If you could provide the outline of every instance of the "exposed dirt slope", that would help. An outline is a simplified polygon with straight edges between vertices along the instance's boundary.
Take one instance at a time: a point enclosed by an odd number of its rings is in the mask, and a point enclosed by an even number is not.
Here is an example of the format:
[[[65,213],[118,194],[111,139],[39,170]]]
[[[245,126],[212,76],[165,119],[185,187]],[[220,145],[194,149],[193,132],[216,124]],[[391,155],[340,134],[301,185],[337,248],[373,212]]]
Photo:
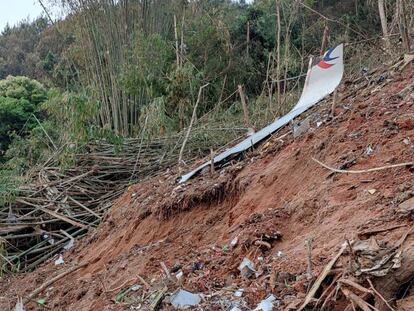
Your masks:
[[[303,299],[308,285],[307,273],[308,259],[305,241],[312,238],[312,275],[318,275],[346,239],[355,240],[359,233],[368,230],[410,224],[410,219],[396,212],[397,205],[414,194],[413,168],[403,167],[362,174],[340,174],[331,172],[314,161],[313,157],[334,167],[357,170],[410,161],[414,160],[414,95],[409,86],[414,84],[414,69],[411,65],[402,73],[378,75],[368,83],[362,78],[359,84],[345,83],[347,90],[356,88],[338,104],[335,119],[329,118],[329,101],[308,113],[312,128],[295,140],[286,128],[276,136],[286,135],[282,139],[274,138],[265,143],[242,162],[234,162],[211,177],[208,172],[184,185],[177,186],[172,172],[131,187],[114,205],[97,231],[77,243],[72,250],[64,254],[65,264],[56,266],[52,261],[33,272],[2,280],[0,287],[0,310],[7,310],[16,300],[16,296],[25,296],[52,277],[79,263],[89,263],[86,267],[55,283],[37,297],[45,298],[46,306],[53,310],[129,310],[144,302],[128,303],[114,303],[119,290],[141,283],[139,275],[150,285],[135,292],[136,296],[157,290],[167,284],[167,294],[180,286],[173,281],[166,282],[161,260],[172,271],[183,271],[180,285],[189,290],[215,296],[207,298],[203,310],[223,310],[235,299],[232,294],[235,288],[246,289],[240,305],[251,308],[272,292],[281,301],[283,310],[290,301]],[[237,268],[244,257],[251,258],[261,275],[245,280]],[[398,239],[408,228],[401,226],[375,235],[378,240],[389,243]],[[32,301],[25,306],[29,310],[43,310]],[[346,302],[335,304],[334,310],[345,310]],[[164,310],[171,308],[166,299],[160,307]],[[410,235],[404,245],[414,245],[414,240]],[[233,238],[237,245],[230,245]]]

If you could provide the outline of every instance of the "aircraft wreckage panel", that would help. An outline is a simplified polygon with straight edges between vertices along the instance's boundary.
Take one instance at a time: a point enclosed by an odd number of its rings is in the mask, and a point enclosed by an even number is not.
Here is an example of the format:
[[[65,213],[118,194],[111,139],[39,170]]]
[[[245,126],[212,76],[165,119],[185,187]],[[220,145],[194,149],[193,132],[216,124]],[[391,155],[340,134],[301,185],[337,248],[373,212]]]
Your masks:
[[[301,96],[298,102],[295,106],[289,113],[240,142],[231,148],[214,157],[214,163],[218,163],[222,162],[231,156],[238,154],[252,147],[261,141],[267,138],[279,129],[313,106],[336,89],[342,79],[344,69],[343,58],[343,43],[335,48],[330,48],[320,60],[315,64],[310,63],[309,69],[307,74],[303,91]],[[179,183],[186,182],[204,168],[210,165],[211,160],[203,164],[192,171],[180,177]]]

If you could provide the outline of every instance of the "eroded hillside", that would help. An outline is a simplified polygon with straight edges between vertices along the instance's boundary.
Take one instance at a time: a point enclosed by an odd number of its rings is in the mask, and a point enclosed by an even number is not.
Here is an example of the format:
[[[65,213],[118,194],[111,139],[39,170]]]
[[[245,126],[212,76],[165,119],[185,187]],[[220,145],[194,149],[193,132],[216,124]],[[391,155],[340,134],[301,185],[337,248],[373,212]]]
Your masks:
[[[55,265],[56,257],[33,272],[11,277],[0,284],[0,310],[13,308],[18,296],[25,297],[55,276],[77,265],[83,266],[46,287],[25,306],[27,310],[136,310],[171,309],[170,294],[180,288],[203,295],[198,310],[227,310],[237,306],[242,310],[250,310],[271,294],[275,296],[274,306],[284,310],[297,310],[322,271],[341,249],[343,243],[348,243],[306,307],[310,310],[350,310],[360,299],[385,311],[388,307],[369,284],[394,306],[396,299],[400,310],[410,310],[411,291],[409,283],[414,274],[413,255],[414,236],[411,232],[410,202],[400,205],[414,195],[413,166],[407,165],[370,172],[334,172],[317,163],[315,159],[331,167],[357,171],[411,162],[414,157],[414,68],[411,63],[402,72],[381,70],[346,81],[341,89],[334,117],[330,117],[331,99],[326,100],[302,117],[309,118],[311,128],[294,138],[290,128],[286,127],[240,161],[234,161],[213,173],[207,172],[183,185],[177,185],[175,169],[131,187],[108,212],[99,228],[75,244],[73,249],[63,254],[64,264]],[[245,257],[253,263],[256,271],[237,269]],[[384,256],[390,257],[375,270],[364,271],[379,263]],[[384,270],[384,276],[377,277],[373,271]],[[39,298],[44,299],[44,306],[35,302]],[[400,267],[386,265],[400,261]]]

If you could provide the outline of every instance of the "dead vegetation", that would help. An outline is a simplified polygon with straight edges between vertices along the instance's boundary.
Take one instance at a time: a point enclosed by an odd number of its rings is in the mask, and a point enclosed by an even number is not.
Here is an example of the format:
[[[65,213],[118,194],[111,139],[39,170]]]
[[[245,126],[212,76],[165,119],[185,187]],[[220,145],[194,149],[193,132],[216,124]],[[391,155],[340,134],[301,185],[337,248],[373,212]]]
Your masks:
[[[58,160],[63,154],[59,151],[46,162],[29,173],[23,186],[18,189],[14,201],[0,211],[0,236],[2,243],[0,264],[2,272],[30,271],[34,268],[63,249],[69,249],[73,246],[74,240],[99,225],[107,210],[112,206],[112,202],[122,194],[128,186],[140,180],[150,178],[176,165],[180,150],[183,134],[160,139],[144,140],[140,138],[128,139],[117,145],[103,141],[99,141],[88,144],[84,153],[77,154],[74,166],[65,169],[58,165]],[[211,145],[205,146],[207,142],[197,141],[197,130],[190,140],[186,149],[186,158],[192,161]],[[179,204],[185,210],[185,203],[174,197],[174,203],[168,203],[172,206]],[[193,199],[187,199],[187,205],[195,204],[196,194]],[[167,215],[171,209],[167,208],[159,212]],[[212,191],[223,191],[214,186]]]

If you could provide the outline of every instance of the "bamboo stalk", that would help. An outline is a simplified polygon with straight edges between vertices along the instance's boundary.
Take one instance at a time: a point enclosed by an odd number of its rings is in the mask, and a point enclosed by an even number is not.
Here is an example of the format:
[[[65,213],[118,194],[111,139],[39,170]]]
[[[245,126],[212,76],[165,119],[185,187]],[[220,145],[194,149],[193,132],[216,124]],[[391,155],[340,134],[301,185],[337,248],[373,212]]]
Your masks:
[[[242,105],[244,118],[244,122],[246,127],[250,129],[251,128],[252,128],[250,121],[249,116],[246,99],[243,89],[244,88],[240,85],[238,85],[238,90]]]
[[[193,125],[195,121],[197,113],[196,113],[198,105],[201,100],[202,92],[203,89],[209,85],[209,83],[207,83],[200,87],[199,90],[197,100],[194,106],[193,111],[192,117],[183,142],[182,146],[180,150],[178,161],[179,166],[181,166],[182,162],[183,153]]]

